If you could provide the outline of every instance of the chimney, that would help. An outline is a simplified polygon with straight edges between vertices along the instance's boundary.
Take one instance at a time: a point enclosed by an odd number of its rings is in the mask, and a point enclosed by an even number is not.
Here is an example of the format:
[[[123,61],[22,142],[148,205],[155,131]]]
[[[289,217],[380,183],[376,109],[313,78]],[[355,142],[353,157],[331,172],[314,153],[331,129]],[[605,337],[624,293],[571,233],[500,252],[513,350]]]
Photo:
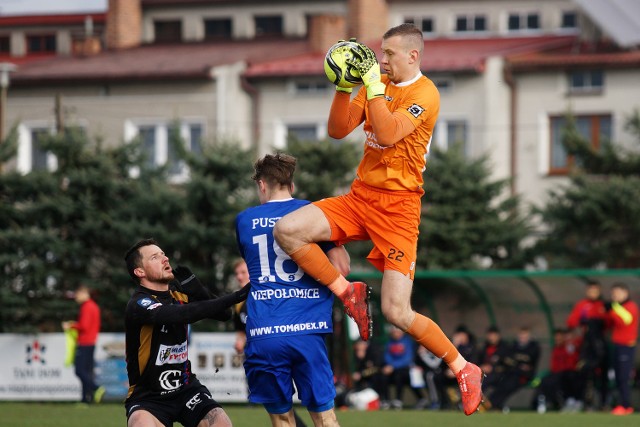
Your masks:
[[[366,43],[375,40],[381,40],[383,35],[388,29],[388,6],[386,0],[348,0],[347,17],[348,15],[347,32],[347,37],[357,37],[358,41]]]
[[[317,15],[311,17],[309,32],[309,41],[311,48],[314,52],[325,52],[334,44],[339,40],[346,38],[346,22],[343,16],[337,15]]]
[[[121,49],[133,47],[140,45],[142,38],[142,15],[141,0],[109,0],[106,22],[106,45],[108,49]]]

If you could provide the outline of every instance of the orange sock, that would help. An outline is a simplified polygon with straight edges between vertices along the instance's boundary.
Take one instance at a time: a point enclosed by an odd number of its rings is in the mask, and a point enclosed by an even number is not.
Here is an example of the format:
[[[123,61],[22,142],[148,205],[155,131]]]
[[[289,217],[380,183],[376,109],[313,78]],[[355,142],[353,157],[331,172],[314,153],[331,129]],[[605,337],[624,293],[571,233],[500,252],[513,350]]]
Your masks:
[[[459,354],[458,350],[448,338],[437,324],[430,319],[416,312],[416,318],[405,332],[410,335],[421,345],[438,357],[442,358],[448,366],[455,361]]]
[[[340,274],[330,262],[326,255],[318,245],[314,243],[308,243],[297,249],[290,254],[291,259],[308,274],[324,285],[327,286],[339,279]]]

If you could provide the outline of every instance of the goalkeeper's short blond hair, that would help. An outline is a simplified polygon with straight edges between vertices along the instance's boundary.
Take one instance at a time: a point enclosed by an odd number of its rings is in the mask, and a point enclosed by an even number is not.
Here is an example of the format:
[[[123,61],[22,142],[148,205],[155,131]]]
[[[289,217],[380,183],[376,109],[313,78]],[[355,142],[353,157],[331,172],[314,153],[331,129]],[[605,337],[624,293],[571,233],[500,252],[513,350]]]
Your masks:
[[[406,23],[391,28],[385,32],[382,39],[387,39],[391,37],[398,36],[402,37],[405,43],[406,50],[416,49],[421,57],[424,49],[424,41],[422,31],[414,25]]]

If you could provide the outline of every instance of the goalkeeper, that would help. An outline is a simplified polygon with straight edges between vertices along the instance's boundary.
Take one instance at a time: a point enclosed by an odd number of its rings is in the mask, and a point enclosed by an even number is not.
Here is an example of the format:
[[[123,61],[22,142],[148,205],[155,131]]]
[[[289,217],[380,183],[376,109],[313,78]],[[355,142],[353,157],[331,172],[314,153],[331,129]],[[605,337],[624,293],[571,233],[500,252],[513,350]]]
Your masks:
[[[415,268],[423,186],[423,176],[428,148],[439,111],[439,94],[433,82],[422,74],[420,68],[424,42],[421,31],[411,24],[403,24],[387,30],[382,39],[382,59],[379,64],[371,48],[359,43],[352,49],[353,57],[349,62],[360,73],[364,85],[351,100],[351,89],[338,87],[333,99],[328,120],[328,134],[335,139],[344,138],[363,122],[365,134],[364,153],[349,193],[315,202],[285,216],[276,223],[274,234],[280,246],[306,272],[331,289],[345,305],[345,310],[358,324],[361,337],[367,340],[372,329],[367,301],[360,282],[350,283],[330,263],[316,242],[331,241],[342,243],[357,240],[372,240],[374,247],[367,259],[383,274],[381,294],[381,309],[387,320],[407,333],[420,344],[445,361],[456,375],[460,387],[464,413],[469,415],[475,412],[481,403],[483,374],[479,367],[465,360],[435,322],[412,309],[410,301]],[[381,77],[381,68],[387,75]]]

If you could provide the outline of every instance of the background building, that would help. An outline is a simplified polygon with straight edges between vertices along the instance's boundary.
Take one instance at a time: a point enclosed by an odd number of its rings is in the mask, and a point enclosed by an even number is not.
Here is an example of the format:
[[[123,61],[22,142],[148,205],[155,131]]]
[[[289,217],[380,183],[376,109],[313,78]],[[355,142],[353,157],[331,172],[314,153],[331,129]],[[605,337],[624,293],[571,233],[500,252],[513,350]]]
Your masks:
[[[327,48],[339,39],[355,36],[379,52],[381,36],[388,27],[409,21],[422,28],[426,41],[422,71],[438,84],[441,94],[441,111],[432,142],[443,148],[461,142],[467,156],[489,155],[495,178],[513,178],[512,192],[522,194],[527,203],[541,203],[547,190],[563,179],[571,162],[559,140],[565,114],[570,110],[578,117],[578,126],[596,147],[606,139],[626,145],[631,139],[624,129],[625,116],[638,106],[640,95],[640,4],[632,0],[448,1],[375,0],[284,1],[108,0],[104,12],[0,16],[0,60],[17,64],[7,96],[5,127],[19,125],[20,149],[15,167],[25,173],[35,168],[55,168],[55,159],[38,149],[38,135],[73,123],[110,144],[121,144],[141,135],[156,164],[164,164],[171,155],[167,142],[168,128],[177,122],[190,149],[196,149],[202,141],[231,140],[260,154],[285,146],[289,134],[313,141],[326,138],[326,119],[333,89],[324,76],[322,62]],[[184,171],[176,170],[176,179],[184,178]],[[360,140],[358,131],[349,138]]]

